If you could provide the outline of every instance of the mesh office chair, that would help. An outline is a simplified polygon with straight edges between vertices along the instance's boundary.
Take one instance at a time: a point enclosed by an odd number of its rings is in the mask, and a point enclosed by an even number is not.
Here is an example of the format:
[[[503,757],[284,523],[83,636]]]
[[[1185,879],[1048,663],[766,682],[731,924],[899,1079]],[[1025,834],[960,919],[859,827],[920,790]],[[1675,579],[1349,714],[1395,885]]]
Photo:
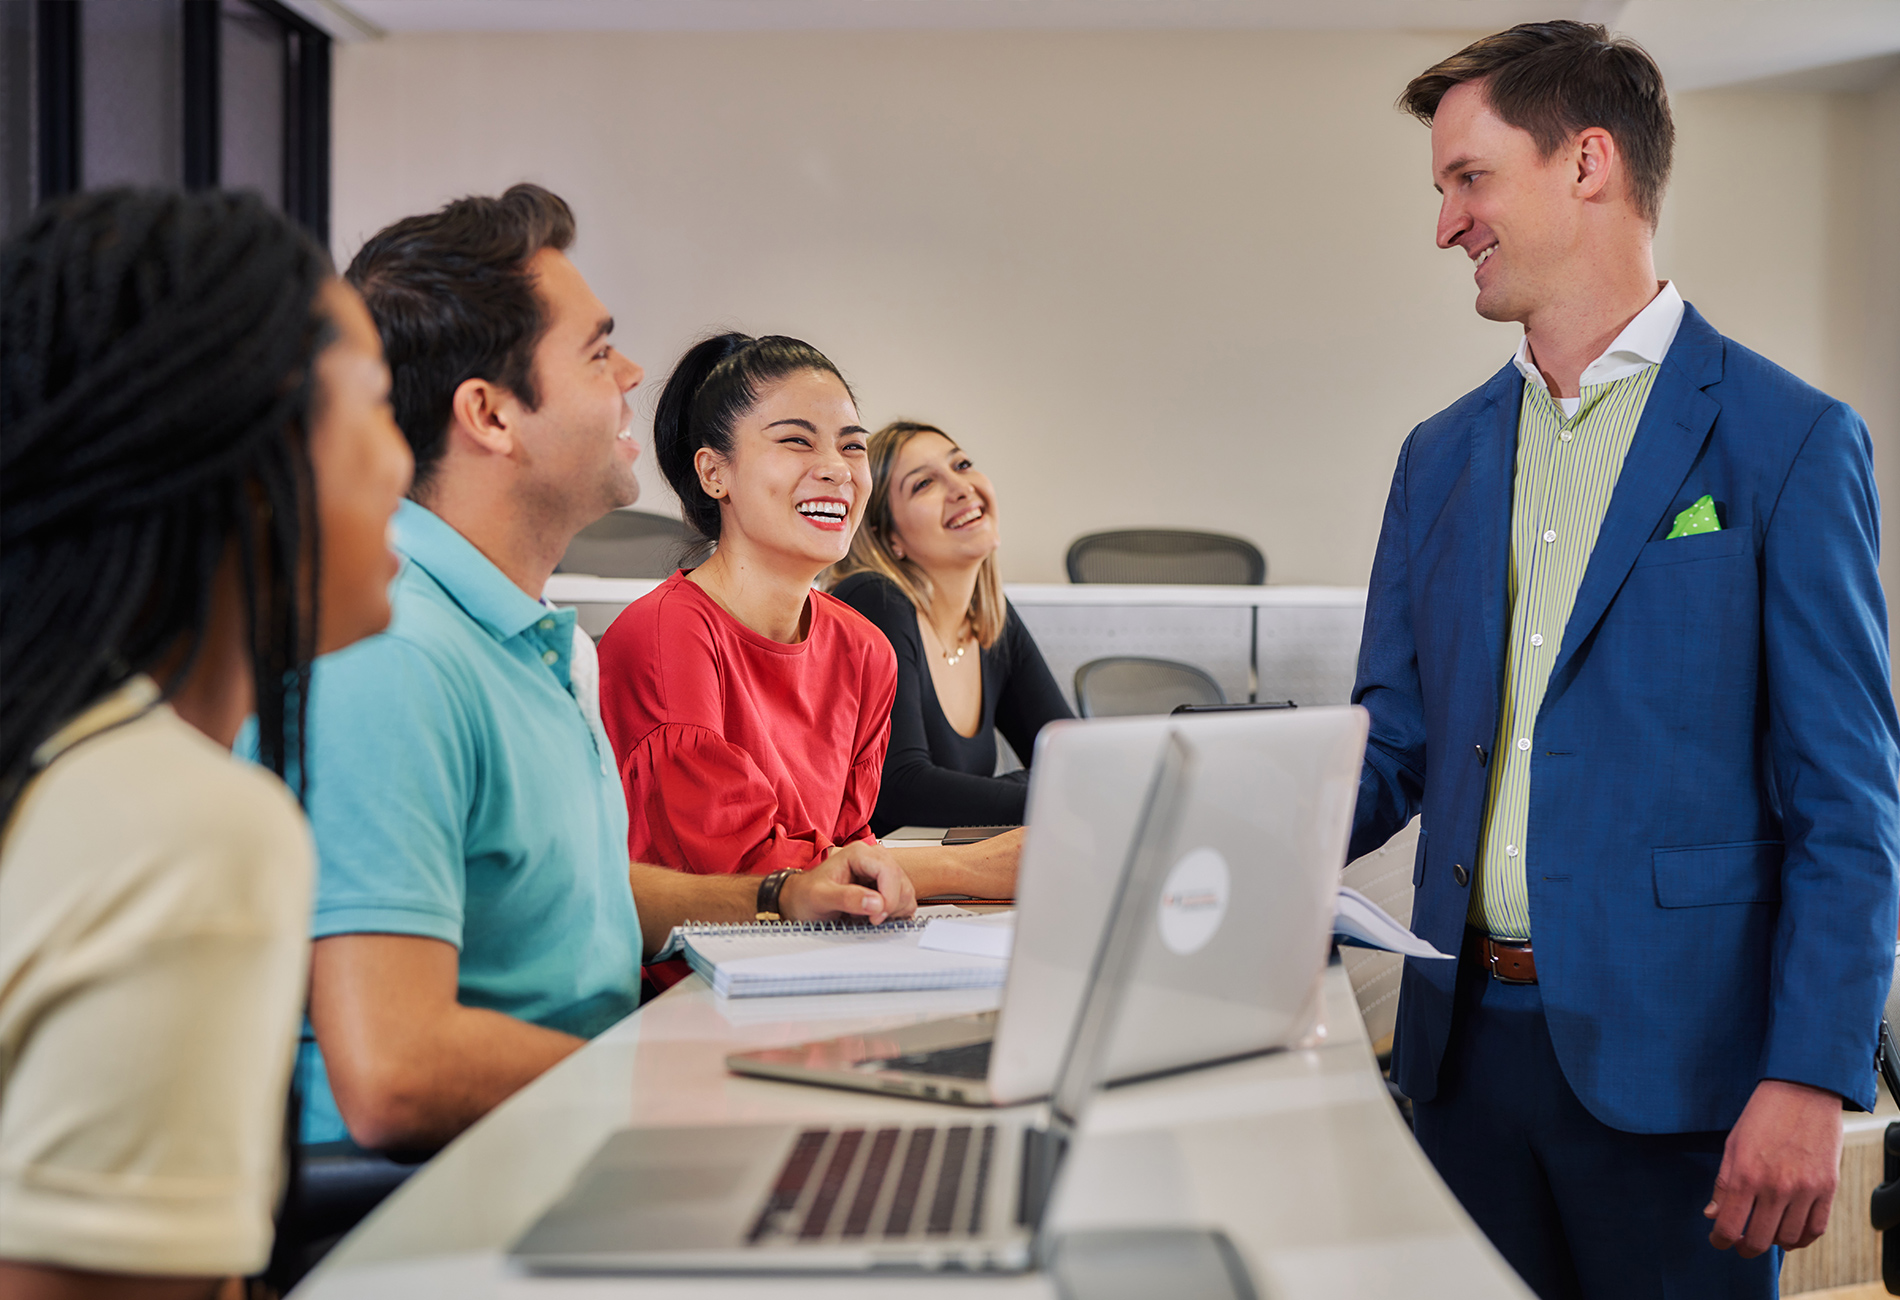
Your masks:
[[[352,1230],[420,1167],[420,1161],[406,1163],[357,1148],[348,1141],[301,1146],[264,1278],[280,1294],[286,1294]]]
[[[700,548],[694,535],[676,518],[638,510],[615,510],[578,533],[557,567],[557,572],[612,578],[669,578],[676,568],[696,562]]]
[[[1071,583],[1260,585],[1266,581],[1267,563],[1263,553],[1248,539],[1224,534],[1172,529],[1129,529],[1087,534],[1070,543],[1065,562]]]
[[[1182,704],[1223,704],[1227,702],[1219,684],[1201,668],[1184,662],[1145,657],[1119,656],[1094,659],[1077,668],[1073,684],[1080,714],[1083,718],[1167,714]]]

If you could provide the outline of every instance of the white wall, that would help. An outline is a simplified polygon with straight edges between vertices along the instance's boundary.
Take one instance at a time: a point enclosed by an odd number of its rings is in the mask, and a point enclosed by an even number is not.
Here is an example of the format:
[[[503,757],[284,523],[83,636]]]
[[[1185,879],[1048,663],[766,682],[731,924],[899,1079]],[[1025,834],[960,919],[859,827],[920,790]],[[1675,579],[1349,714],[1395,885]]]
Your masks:
[[[1464,261],[1434,251],[1425,130],[1389,107],[1406,77],[1460,43],[1450,38],[1256,33],[874,34],[404,37],[338,51],[335,224],[341,255],[388,219],[526,177],[551,185],[576,205],[582,228],[576,259],[621,320],[623,347],[659,381],[687,342],[714,326],[800,334],[827,351],[856,384],[871,422],[907,414],[943,424],[991,470],[1001,493],[1011,580],[1059,580],[1064,545],[1079,532],[1126,523],[1199,524],[1253,536],[1268,552],[1275,581],[1363,582],[1395,449],[1410,425],[1492,371],[1510,347],[1510,332],[1474,318]]]
[[[1677,98],[1678,174],[1658,238],[1659,271],[1677,276],[1684,291],[1725,332],[1851,404],[1867,419],[1875,442],[1876,468],[1890,521],[1900,509],[1900,245],[1900,73],[1872,92],[1824,94],[1771,91],[1706,91]],[[1900,535],[1890,523],[1883,547],[1883,576],[1890,595],[1900,592]]]
[[[649,370],[650,397],[685,344],[713,327],[799,334],[827,351],[855,383],[870,423],[905,414],[943,424],[992,472],[1002,498],[1008,578],[1058,581],[1067,540],[1092,528],[1148,523],[1211,527],[1251,535],[1268,553],[1274,582],[1363,583],[1397,446],[1410,427],[1495,371],[1515,343],[1515,329],[1478,320],[1466,259],[1434,249],[1426,130],[1390,107],[1407,77],[1465,42],[1458,34],[1258,32],[723,33],[403,36],[337,51],[335,221],[339,257],[389,219],[529,178],[565,194],[581,220],[576,260],[621,321],[621,347]],[[1708,91],[1678,96],[1679,167],[1659,241],[1659,267],[1725,331],[1867,408],[1884,447],[1895,443],[1893,249],[1873,238],[1876,189],[1894,212],[1900,89],[1877,96]],[[1888,266],[1882,283],[1865,260],[1877,246]],[[650,473],[647,504],[667,504]]]
[[[1890,601],[1900,600],[1900,74],[1890,76],[1877,92],[1857,97],[1861,124],[1843,165],[1857,179],[1862,190],[1851,196],[1860,215],[1853,242],[1844,246],[1837,278],[1856,286],[1859,330],[1853,315],[1845,316],[1857,338],[1858,372],[1852,389],[1841,392],[1864,413],[1873,432],[1886,517],[1883,545],[1883,578]]]

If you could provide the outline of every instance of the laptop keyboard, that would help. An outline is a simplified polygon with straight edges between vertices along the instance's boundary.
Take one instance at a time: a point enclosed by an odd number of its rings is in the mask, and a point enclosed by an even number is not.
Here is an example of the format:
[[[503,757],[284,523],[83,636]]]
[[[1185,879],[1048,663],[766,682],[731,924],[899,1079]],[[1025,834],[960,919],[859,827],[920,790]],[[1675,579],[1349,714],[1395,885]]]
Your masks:
[[[812,1128],[799,1133],[747,1238],[748,1244],[808,1244],[901,1239],[945,1239],[981,1235],[997,1136],[997,1125],[965,1125],[834,1129]]]
[[[881,1069],[918,1073],[961,1079],[984,1080],[988,1077],[993,1039],[985,1039],[977,1042],[930,1051],[903,1054],[865,1063]]]

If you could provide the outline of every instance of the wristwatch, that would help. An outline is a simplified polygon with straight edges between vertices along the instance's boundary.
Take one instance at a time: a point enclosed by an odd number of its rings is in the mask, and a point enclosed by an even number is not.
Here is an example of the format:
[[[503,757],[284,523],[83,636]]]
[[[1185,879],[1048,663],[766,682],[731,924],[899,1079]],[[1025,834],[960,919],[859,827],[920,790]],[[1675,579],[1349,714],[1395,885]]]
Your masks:
[[[762,878],[758,886],[755,921],[778,921],[782,919],[779,907],[780,894],[786,881],[799,873],[798,869],[786,868],[774,872]]]

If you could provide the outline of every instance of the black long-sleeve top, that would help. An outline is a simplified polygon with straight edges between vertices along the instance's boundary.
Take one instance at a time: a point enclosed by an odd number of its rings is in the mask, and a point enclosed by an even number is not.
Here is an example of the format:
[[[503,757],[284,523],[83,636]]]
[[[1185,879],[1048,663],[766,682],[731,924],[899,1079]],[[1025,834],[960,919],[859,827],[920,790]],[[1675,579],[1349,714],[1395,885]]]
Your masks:
[[[1046,722],[1073,716],[1031,635],[1012,606],[1008,608],[1005,628],[994,644],[979,655],[983,687],[981,719],[973,737],[960,736],[944,715],[933,684],[915,608],[894,582],[868,571],[845,578],[832,592],[880,628],[896,652],[898,675],[890,740],[871,826],[879,836],[907,824],[950,827],[1022,823],[1027,795],[1027,770],[994,777],[997,758],[995,735],[999,728],[1019,757],[1028,762],[1036,735]]]

